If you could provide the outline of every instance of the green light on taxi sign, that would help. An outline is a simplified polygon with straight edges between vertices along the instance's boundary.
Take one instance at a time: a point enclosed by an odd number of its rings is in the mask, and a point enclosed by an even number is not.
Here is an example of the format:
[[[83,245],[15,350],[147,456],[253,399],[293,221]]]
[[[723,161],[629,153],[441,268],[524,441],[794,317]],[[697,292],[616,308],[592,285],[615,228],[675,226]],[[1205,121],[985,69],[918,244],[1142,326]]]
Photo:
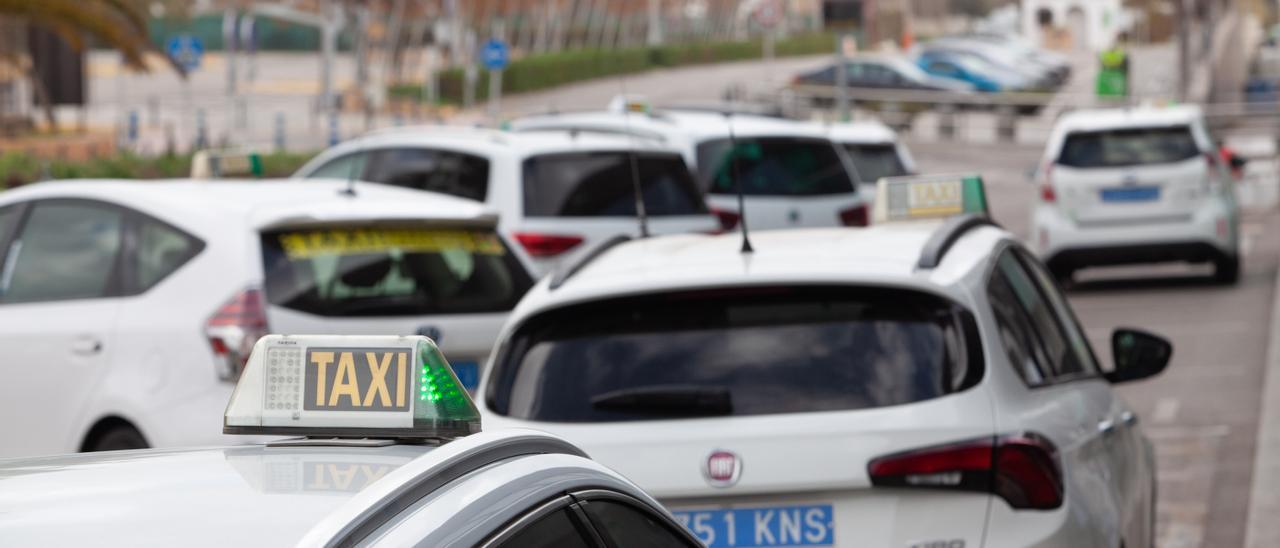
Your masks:
[[[224,415],[224,432],[232,434],[279,434],[317,437],[456,438],[480,431],[480,414],[433,340],[420,336],[294,336],[268,335],[257,342]]]
[[[988,214],[988,208],[983,181],[979,175],[928,175],[918,176],[882,178],[877,184],[877,195],[873,223],[879,223],[943,218],[966,213]]]

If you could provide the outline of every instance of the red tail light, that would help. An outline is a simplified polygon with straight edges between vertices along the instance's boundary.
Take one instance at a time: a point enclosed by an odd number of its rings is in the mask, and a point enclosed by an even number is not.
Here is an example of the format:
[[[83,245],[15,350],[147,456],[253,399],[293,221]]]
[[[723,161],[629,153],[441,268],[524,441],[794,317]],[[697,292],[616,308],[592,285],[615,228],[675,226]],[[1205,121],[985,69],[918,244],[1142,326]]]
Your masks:
[[[577,236],[531,233],[515,233],[515,238],[531,256],[540,258],[557,256],[579,245],[584,241],[582,237]]]
[[[1052,183],[1052,163],[1046,163],[1042,172],[1042,177],[1040,189],[1040,198],[1043,203],[1052,203],[1056,202],[1056,193]]]
[[[983,438],[899,453],[878,458],[868,464],[868,473],[874,486],[889,487],[945,489],[991,493],[1002,498],[1013,508],[1047,510],[1060,507],[1063,501],[1063,484],[1055,447],[1046,439],[1032,432],[991,438]]]
[[[847,226],[864,227],[869,225],[869,217],[867,207],[864,203],[852,208],[840,211],[839,216],[842,225]]]
[[[254,344],[269,331],[263,298],[261,290],[251,288],[238,293],[220,307],[205,324],[205,332],[217,360],[218,375],[221,380],[233,381],[237,379],[246,364]]]
[[[737,212],[714,208],[710,210],[718,219],[721,225],[721,229],[725,232],[730,231],[736,228],[740,221],[741,215]]]

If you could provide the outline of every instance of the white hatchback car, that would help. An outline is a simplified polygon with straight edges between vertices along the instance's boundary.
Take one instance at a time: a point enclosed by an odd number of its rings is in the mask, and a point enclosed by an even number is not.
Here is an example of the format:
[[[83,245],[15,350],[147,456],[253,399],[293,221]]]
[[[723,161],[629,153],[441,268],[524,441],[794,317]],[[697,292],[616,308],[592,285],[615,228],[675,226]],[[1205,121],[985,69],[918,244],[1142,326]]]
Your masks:
[[[1234,284],[1240,273],[1239,212],[1233,180],[1208,133],[1200,110],[1193,106],[1075,111],[1061,117],[1051,134],[1038,175],[1039,199],[1032,208],[1033,246],[1052,272],[1061,280],[1069,280],[1076,270],[1090,266],[1177,261],[1214,263],[1216,280]]]
[[[445,370],[447,362],[426,337],[272,336],[262,338],[227,409],[227,429],[270,434],[283,420],[290,432],[303,437],[235,447],[137,451],[0,460],[0,535],[5,545],[54,547],[291,546],[314,548],[337,546],[474,548],[606,548],[620,545],[693,548],[698,544],[657,502],[620,475],[590,460],[581,450],[550,434],[528,431],[480,432],[475,406]],[[294,357],[306,380],[269,373]],[[357,411],[347,410],[354,398],[348,387],[379,396]],[[310,394],[318,388],[335,396],[332,405],[312,404]],[[357,373],[346,376],[332,363],[361,364]],[[383,375],[363,373],[380,361]],[[403,398],[406,393],[439,396]]]
[[[346,142],[324,152],[297,171],[296,178],[352,178],[416,189],[440,192],[483,202],[499,213],[501,230],[509,239],[520,243],[539,277],[563,261],[572,261],[597,244],[617,235],[639,235],[636,217],[636,179],[642,188],[650,233],[715,232],[721,225],[710,213],[679,152],[642,137],[563,131],[532,135],[454,126],[392,128]]]
[[[864,189],[873,189],[877,180],[886,177],[896,177],[915,174],[917,169],[914,159],[909,150],[892,129],[883,123],[875,120],[861,120],[847,123],[835,123],[825,126],[831,139],[845,150],[849,156]],[[871,193],[866,191],[869,198]]]
[[[653,137],[681,149],[696,172],[707,203],[720,218],[726,229],[734,227],[740,218],[737,181],[742,181],[750,229],[761,229],[867,225],[869,211],[866,195],[859,190],[857,171],[844,150],[833,143],[825,128],[812,124],[750,114],[697,110],[669,109],[629,112],[623,109],[637,107],[616,101],[611,110],[539,115],[515,120],[510,124],[515,131],[539,131],[574,128]]]
[[[1117,368],[1104,372],[1062,292],[1016,237],[976,215],[942,221],[879,222],[871,228],[752,232],[754,252],[743,253],[740,235],[662,237],[616,245],[590,262],[539,283],[514,311],[477,395],[486,426],[538,428],[565,437],[653,494],[708,546],[929,546],[1008,547],[1153,546],[1155,512],[1155,465],[1151,445],[1112,385],[1162,372],[1173,350],[1164,339],[1137,330],[1118,329],[1111,340]],[[938,195],[982,203],[981,193],[934,180],[935,188],[899,188],[876,198],[889,212],[953,210]]]
[[[525,266],[496,232],[494,214],[473,201],[367,183],[317,182],[70,181],[41,183],[0,193],[0,369],[17,381],[0,385],[1,456],[12,456],[160,446],[205,445],[223,442],[219,419],[253,342],[266,332],[431,335],[455,356],[454,365],[464,383],[474,384],[508,312],[533,283]]]

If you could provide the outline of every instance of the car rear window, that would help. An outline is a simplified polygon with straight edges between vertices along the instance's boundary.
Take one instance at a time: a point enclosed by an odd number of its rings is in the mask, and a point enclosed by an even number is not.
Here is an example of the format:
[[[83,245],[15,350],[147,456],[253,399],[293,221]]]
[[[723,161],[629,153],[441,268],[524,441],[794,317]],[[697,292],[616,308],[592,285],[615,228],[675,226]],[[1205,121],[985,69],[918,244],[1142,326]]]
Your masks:
[[[709,194],[737,194],[736,180],[740,177],[744,184],[743,190],[746,195],[769,196],[804,196],[849,193],[854,191],[854,181],[831,142],[821,138],[737,138],[735,147],[731,147],[728,139],[710,140],[697,145],[698,177]]]
[[[890,143],[876,144],[858,144],[848,143],[843,145],[854,165],[861,183],[873,184],[881,178],[907,175],[908,174],[898,154],[896,146]]]
[[[533,283],[527,273],[493,229],[409,225],[379,226],[329,226],[264,232],[261,236],[267,298],[271,304],[298,311],[325,316],[388,316],[509,311]]]
[[[636,215],[635,180],[640,180],[647,216],[696,215],[706,213],[707,209],[691,173],[679,154],[632,153],[625,151],[601,151],[603,152],[561,153],[535,156],[526,160],[523,167],[524,213],[531,217],[593,217],[632,216]]]
[[[478,201],[485,201],[488,192],[490,167],[487,159],[478,156],[452,151],[414,147],[381,149],[372,152],[364,178],[369,181],[414,189],[438,192]]]
[[[867,409],[927,400],[968,388],[981,379],[981,352],[972,315],[943,298],[907,290],[816,286],[723,289],[637,296],[576,305],[543,313],[523,323],[499,356],[488,403],[497,413],[521,419],[554,422],[600,422]]]
[[[1201,153],[1189,127],[1185,126],[1127,129],[1072,133],[1067,136],[1057,163],[1069,167],[1090,168],[1119,167],[1180,162],[1196,157]]]

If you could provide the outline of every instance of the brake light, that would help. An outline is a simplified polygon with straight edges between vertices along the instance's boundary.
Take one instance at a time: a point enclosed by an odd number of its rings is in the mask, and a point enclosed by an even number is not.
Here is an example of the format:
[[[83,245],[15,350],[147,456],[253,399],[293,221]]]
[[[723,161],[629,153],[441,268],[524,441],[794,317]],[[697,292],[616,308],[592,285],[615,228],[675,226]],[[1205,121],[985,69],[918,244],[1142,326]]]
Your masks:
[[[852,208],[840,211],[839,216],[842,225],[847,226],[864,227],[869,225],[869,219],[867,207],[864,203]]]
[[[711,211],[718,219],[720,223],[722,231],[725,232],[730,231],[736,228],[740,221],[741,217],[739,213],[732,211],[715,208],[712,208]]]
[[[258,340],[269,332],[262,292],[254,287],[238,293],[220,307],[206,322],[205,332],[216,358],[217,372],[219,379],[226,381],[236,381],[245,366],[254,345]]]
[[[1052,182],[1052,163],[1046,163],[1043,169],[1042,179],[1040,189],[1040,198],[1043,203],[1052,203],[1056,202],[1056,192]]]
[[[889,455],[872,460],[867,468],[873,486],[884,487],[945,489],[990,493],[1002,498],[1014,509],[1050,510],[1060,507],[1063,501],[1063,481],[1055,447],[1045,437],[1032,433],[1018,434],[970,440]]]
[[[532,233],[517,233],[513,236],[531,256],[541,258],[557,256],[581,244],[585,240],[579,236]]]

